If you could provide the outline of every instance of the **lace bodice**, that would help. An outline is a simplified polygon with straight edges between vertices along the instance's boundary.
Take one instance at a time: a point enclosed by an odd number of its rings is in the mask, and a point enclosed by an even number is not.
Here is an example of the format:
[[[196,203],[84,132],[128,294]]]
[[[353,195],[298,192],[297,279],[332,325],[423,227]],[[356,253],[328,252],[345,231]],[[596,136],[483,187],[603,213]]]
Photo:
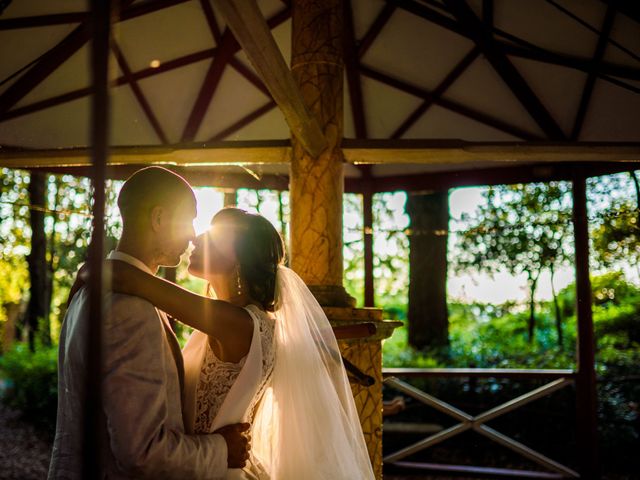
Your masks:
[[[195,433],[211,433],[214,420],[228,393],[238,376],[244,365],[246,357],[237,363],[225,362],[217,357],[207,341],[206,352],[196,389],[196,404]],[[274,320],[272,316],[250,305],[251,310],[258,318],[259,334],[262,350],[262,374],[259,388],[251,403],[249,410],[251,418],[258,402],[264,393],[271,377],[275,358],[274,329]]]

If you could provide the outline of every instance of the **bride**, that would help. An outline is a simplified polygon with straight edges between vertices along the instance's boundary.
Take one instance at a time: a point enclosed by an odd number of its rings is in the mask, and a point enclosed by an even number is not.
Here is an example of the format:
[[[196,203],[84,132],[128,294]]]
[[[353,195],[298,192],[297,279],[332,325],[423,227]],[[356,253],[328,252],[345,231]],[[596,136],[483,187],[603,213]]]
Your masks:
[[[216,298],[195,294],[161,278],[155,277],[122,262],[113,261],[113,291],[140,296],[195,330],[183,350],[185,373],[183,406],[186,430],[195,433],[210,433],[227,424],[250,421],[251,452],[246,468],[229,470],[226,478],[291,480],[306,479],[349,480],[374,478],[350,388],[333,332],[324,312],[304,283],[294,272],[283,265],[284,247],[282,239],[271,223],[263,217],[235,208],[225,208],[214,216],[209,231],[197,238],[190,260],[189,273],[207,280]]]

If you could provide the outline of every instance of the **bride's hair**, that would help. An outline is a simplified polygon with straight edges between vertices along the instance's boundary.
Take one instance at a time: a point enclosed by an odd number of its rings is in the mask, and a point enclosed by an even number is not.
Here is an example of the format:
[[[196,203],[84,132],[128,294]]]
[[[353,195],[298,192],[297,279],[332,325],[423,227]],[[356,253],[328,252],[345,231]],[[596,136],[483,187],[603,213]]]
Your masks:
[[[250,297],[261,304],[266,311],[274,311],[275,297],[276,273],[279,265],[283,264],[285,254],[284,243],[279,233],[271,223],[264,217],[258,214],[253,214],[234,207],[225,207],[212,218],[215,223],[222,222],[236,229],[239,233],[235,238],[234,248],[239,263],[242,276],[248,285]]]

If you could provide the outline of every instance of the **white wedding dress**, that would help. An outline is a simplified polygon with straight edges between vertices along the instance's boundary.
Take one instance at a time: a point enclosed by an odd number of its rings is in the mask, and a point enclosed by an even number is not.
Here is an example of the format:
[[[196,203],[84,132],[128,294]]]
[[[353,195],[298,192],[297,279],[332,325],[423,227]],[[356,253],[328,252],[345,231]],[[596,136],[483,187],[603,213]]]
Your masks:
[[[183,351],[185,370],[184,416],[186,429],[194,433],[211,433],[222,426],[239,422],[251,422],[251,447],[249,462],[244,469],[229,469],[225,479],[296,480],[368,480],[374,477],[352,395],[334,334],[324,312],[302,280],[291,269],[280,266],[276,278],[276,309],[272,315],[252,305],[245,307],[255,323],[249,354],[237,364],[221,361],[213,353],[206,334],[194,331]]]

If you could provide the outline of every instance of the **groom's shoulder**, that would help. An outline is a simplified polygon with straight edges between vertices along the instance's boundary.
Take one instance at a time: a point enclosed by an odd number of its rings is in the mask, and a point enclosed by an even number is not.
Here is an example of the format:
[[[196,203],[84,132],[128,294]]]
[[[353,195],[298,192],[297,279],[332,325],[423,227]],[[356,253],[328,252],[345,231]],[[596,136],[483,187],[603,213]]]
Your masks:
[[[109,293],[105,299],[105,306],[107,315],[120,317],[125,316],[153,315],[157,315],[157,312],[153,304],[146,300],[140,297],[119,293]]]

